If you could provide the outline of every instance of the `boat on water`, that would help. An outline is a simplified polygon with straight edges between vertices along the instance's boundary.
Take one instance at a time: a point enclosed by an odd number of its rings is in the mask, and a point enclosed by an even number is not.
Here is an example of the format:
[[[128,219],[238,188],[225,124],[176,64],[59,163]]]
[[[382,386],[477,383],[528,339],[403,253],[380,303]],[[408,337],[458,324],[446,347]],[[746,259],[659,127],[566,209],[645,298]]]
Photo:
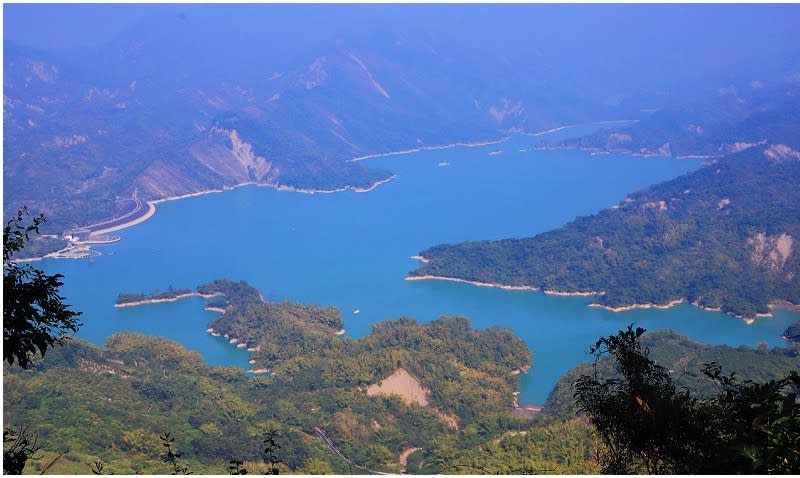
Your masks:
[[[445,167],[450,165],[450,163],[446,162],[442,161],[444,162],[439,162],[438,165],[440,167]]]
[[[360,309],[355,309],[353,312],[354,315],[356,315],[360,314],[361,310],[360,312]]]

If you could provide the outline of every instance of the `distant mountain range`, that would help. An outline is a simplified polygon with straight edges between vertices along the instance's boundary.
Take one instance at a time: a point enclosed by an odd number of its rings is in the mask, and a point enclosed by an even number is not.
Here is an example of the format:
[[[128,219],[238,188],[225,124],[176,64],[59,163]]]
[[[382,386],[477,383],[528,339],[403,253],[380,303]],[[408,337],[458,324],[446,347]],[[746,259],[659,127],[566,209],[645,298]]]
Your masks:
[[[733,86],[722,88],[713,96],[702,101],[671,105],[624,129],[603,130],[588,136],[572,138],[557,142],[543,142],[540,147],[556,147],[575,148],[600,152],[621,152],[637,154],[680,157],[693,156],[722,156],[762,144],[784,144],[800,150],[800,82],[789,81],[767,86],[757,80],[740,88]]]
[[[642,35],[638,24],[650,21],[650,30],[666,33],[670,27],[652,19],[681,15],[675,8],[597,8],[589,18],[581,8],[536,6],[366,6],[248,6],[186,6],[186,13],[153,15],[121,33],[110,43],[92,48],[40,51],[4,41],[4,215],[6,219],[24,204],[48,217],[45,232],[57,233],[122,215],[138,204],[128,199],[152,200],[249,183],[326,190],[368,187],[391,176],[391,172],[348,161],[354,157],[400,149],[497,138],[511,131],[534,131],[566,123],[636,116],[644,107],[662,106],[692,90],[726,83],[730,65],[745,61],[747,73],[784,58],[785,42],[764,57],[747,38],[729,40],[742,44],[738,56],[721,54],[716,39],[678,59],[672,47]],[[687,39],[704,33],[719,13],[713,8],[697,7],[698,15],[686,23]],[[748,20],[756,32],[773,24],[757,21],[745,8],[727,10],[733,23]],[[631,36],[642,37],[649,55],[625,50]],[[712,53],[719,63],[697,75],[696,70]],[[781,60],[779,71],[794,71],[794,62]],[[609,23],[623,13],[630,23]],[[671,74],[653,75],[667,66]]]

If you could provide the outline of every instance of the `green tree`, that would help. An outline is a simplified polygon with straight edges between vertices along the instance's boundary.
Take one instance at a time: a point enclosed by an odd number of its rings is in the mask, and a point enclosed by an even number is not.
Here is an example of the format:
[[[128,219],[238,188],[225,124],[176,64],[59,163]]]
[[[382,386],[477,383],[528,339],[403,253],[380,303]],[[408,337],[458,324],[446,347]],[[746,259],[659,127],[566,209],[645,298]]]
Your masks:
[[[601,378],[595,361],[595,374],[581,376],[574,384],[574,396],[581,412],[588,416],[604,445],[597,458],[604,473],[691,474],[696,473],[751,474],[800,472],[800,404],[797,400],[800,377],[795,371],[782,379],[759,384],[750,381],[740,382],[732,375],[724,375],[716,364],[708,364],[702,372],[717,384],[719,394],[701,401],[685,390],[677,389],[668,371],[649,358],[647,349],[641,345],[640,339],[645,330],[631,326],[625,331],[599,340],[589,351],[598,358],[609,354],[618,372],[613,378]]]
[[[702,435],[694,401],[687,391],[677,391],[668,371],[648,358],[648,350],[642,347],[639,340],[645,329],[630,327],[617,335],[599,339],[589,352],[598,357],[609,354],[616,363],[619,377],[600,380],[596,368],[593,376],[582,375],[575,383],[575,398],[582,412],[586,413],[597,430],[605,447],[598,458],[604,473],[619,474],[644,472],[648,474],[679,473],[691,473],[699,458],[695,449],[695,441]]]
[[[71,311],[57,291],[63,285],[60,274],[48,275],[28,265],[20,265],[12,261],[13,254],[23,249],[31,234],[39,232],[39,226],[46,220],[42,214],[34,218],[32,224],[25,226],[22,219],[29,213],[24,207],[5,225],[3,233],[4,244],[3,257],[4,276],[3,285],[4,292],[3,301],[3,359],[13,365],[15,361],[22,367],[27,367],[37,352],[43,356],[48,348],[56,344],[62,344],[69,332],[76,333],[80,324],[77,319],[81,312]]]

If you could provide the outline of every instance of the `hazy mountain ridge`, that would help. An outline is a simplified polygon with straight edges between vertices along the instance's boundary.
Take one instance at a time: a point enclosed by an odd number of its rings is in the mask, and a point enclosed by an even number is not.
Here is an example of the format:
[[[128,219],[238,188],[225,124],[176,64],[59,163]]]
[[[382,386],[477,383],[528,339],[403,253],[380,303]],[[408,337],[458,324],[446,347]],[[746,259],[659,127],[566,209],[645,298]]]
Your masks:
[[[800,83],[791,77],[779,83],[767,85],[757,80],[738,87],[734,85],[719,89],[716,96],[697,103],[673,105],[656,112],[636,124],[627,127],[601,131],[585,137],[543,143],[541,147],[565,147],[604,152],[624,152],[647,155],[680,156],[721,156],[766,143],[790,145],[795,148],[800,147],[800,141],[797,134],[800,128]]]
[[[60,74],[59,63],[42,62],[36,52],[7,48],[7,75],[5,124],[7,133],[5,174],[8,181],[5,212],[6,216],[24,203],[50,216],[50,229],[58,232],[115,214],[114,196],[158,199],[253,181],[312,189],[366,188],[391,174],[344,161],[356,156],[409,147],[497,137],[498,123],[490,113],[476,110],[473,98],[439,100],[440,91],[420,88],[421,81],[402,78],[402,66],[360,51],[339,48],[303,67],[251,85],[225,83],[213,89],[179,87],[170,93],[151,80],[126,79],[123,84],[84,84],[77,75]],[[248,144],[252,154],[271,163],[271,176],[243,174],[241,170],[209,166],[231,162],[230,154],[238,145],[213,137],[219,127],[234,131],[242,144]]]
[[[24,204],[48,215],[48,232],[58,232],[121,214],[130,207],[129,196],[154,199],[238,185],[246,175],[231,160],[232,145],[208,137],[215,126],[237,131],[240,142],[250,144],[252,153],[270,163],[270,174],[245,177],[256,182],[306,189],[366,188],[391,176],[390,172],[344,162],[354,157],[400,149],[497,138],[508,131],[538,131],[562,124],[636,116],[644,106],[660,107],[701,83],[714,83],[733,58],[720,54],[714,70],[698,76],[673,49],[646,36],[653,53],[645,56],[627,50],[628,38],[608,25],[622,13],[617,7],[597,8],[590,19],[579,8],[536,6],[474,6],[456,9],[445,6],[318,6],[314,9],[253,5],[232,9],[221,6],[187,7],[179,14],[158,14],[145,18],[104,45],[49,53],[5,42],[5,217]],[[658,31],[672,28],[659,23],[650,9],[634,8],[623,31],[642,36],[641,21]],[[789,46],[758,56],[743,46],[749,72],[773,63]],[[719,52],[719,41],[689,54],[690,65]],[[621,79],[615,68],[635,60],[639,68]],[[746,8],[740,8],[734,21],[757,24]],[[698,8],[699,18],[716,18],[714,8]],[[692,20],[690,31],[708,29],[707,21]],[[652,81],[653,73],[666,67],[676,71]],[[750,45],[745,34],[736,44]],[[594,41],[579,41],[578,32]]]

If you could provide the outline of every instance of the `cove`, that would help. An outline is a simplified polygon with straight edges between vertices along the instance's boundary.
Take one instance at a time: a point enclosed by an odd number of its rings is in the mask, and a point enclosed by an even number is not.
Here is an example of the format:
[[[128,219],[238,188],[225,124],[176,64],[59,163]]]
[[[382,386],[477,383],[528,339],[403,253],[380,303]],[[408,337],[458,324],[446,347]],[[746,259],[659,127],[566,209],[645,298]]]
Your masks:
[[[753,346],[762,341],[772,346],[782,345],[781,333],[799,314],[776,310],[774,318],[761,319],[752,325],[721,313],[704,311],[683,304],[667,310],[649,309],[616,313],[586,306],[592,298],[549,296],[539,292],[505,290],[439,281],[406,281],[404,276],[418,264],[409,257],[437,243],[533,236],[622,201],[627,193],[699,168],[701,161],[622,155],[597,155],[571,150],[534,151],[529,148],[544,137],[517,135],[502,143],[476,147],[462,147],[367,159],[367,164],[391,170],[397,178],[367,193],[306,194],[252,186],[160,204],[154,217],[139,225],[119,232],[122,241],[96,249],[103,254],[90,260],[48,259],[36,265],[47,272],[65,275],[62,293],[75,310],[83,312],[80,337],[101,345],[114,332],[131,331],[171,338],[200,353],[208,364],[248,367],[248,353],[205,331],[214,313],[203,311],[201,298],[127,308],[112,307],[120,292],[145,293],[168,288],[192,288],[219,278],[247,281],[261,291],[267,300],[288,300],[340,307],[348,336],[357,337],[369,333],[371,323],[407,316],[427,322],[445,314],[470,317],[475,327],[509,326],[534,352],[534,369],[521,377],[521,402],[543,404],[556,381],[577,363],[591,359],[585,352],[600,336],[612,334],[633,322],[650,330],[669,327],[701,343]],[[549,134],[548,139],[584,134],[597,126],[570,128]]]

